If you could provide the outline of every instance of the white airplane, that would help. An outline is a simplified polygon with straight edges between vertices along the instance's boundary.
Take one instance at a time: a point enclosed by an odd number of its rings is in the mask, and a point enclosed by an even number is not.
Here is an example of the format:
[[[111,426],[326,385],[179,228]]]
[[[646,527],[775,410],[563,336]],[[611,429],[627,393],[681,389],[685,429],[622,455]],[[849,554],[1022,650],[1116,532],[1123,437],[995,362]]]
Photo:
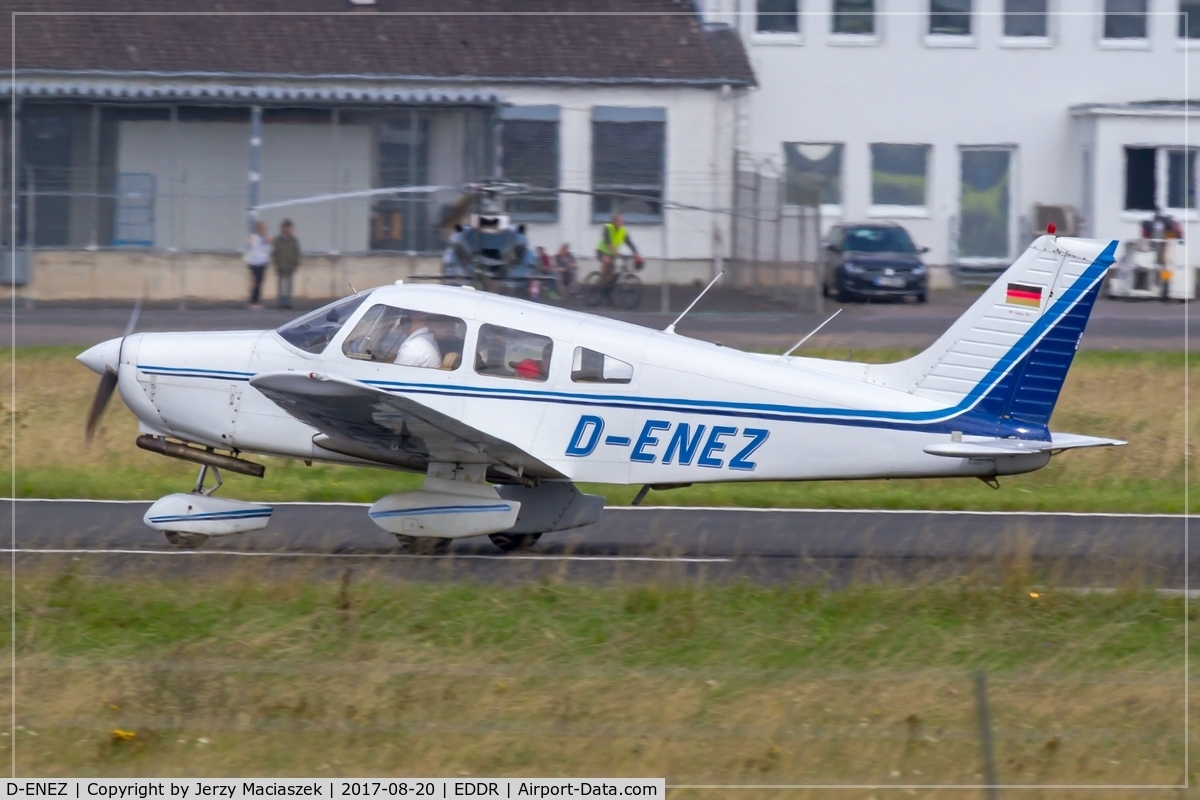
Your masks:
[[[130,334],[96,345],[77,358],[102,377],[88,422],[89,436],[115,387],[140,422],[139,447],[202,464],[195,490],[161,498],[144,519],[178,546],[193,547],[210,537],[265,528],[272,507],[214,497],[205,483],[209,468],[262,476],[264,467],[243,458],[249,454],[424,472],[423,489],[389,495],[370,506],[370,519],[414,552],[442,553],[452,538],[487,535],[504,551],[530,546],[544,533],[595,523],[604,498],[579,492],[574,483],[641,484],[643,492],[705,482],[960,477],[985,479],[1039,470],[1058,451],[1125,442],[1049,431],[1050,416],[1118,243],[1043,235],[927,350],[905,361],[881,365],[745,352],[663,331],[459,287],[398,284],[355,293],[271,331]]]

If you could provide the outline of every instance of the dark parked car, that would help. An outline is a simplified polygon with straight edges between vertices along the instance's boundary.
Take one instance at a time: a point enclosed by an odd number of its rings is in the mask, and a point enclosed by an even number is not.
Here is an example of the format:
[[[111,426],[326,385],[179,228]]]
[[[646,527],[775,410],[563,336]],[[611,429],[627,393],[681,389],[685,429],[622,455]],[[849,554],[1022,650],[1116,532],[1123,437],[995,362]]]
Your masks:
[[[823,291],[826,296],[835,295],[839,302],[877,297],[904,298],[912,297],[919,303],[927,300],[927,269],[919,256],[929,249],[915,246],[906,230],[899,225],[886,223],[836,225],[830,231],[823,254]]]

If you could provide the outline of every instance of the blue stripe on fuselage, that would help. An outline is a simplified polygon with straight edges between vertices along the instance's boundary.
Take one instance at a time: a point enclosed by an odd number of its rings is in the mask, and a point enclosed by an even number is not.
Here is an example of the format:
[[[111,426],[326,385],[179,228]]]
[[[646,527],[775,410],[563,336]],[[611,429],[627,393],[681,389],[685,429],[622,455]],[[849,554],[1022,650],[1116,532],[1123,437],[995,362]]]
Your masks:
[[[1080,333],[1100,289],[1102,277],[1114,260],[1116,242],[1111,242],[1065,292],[1049,307],[959,403],[937,410],[909,412],[863,409],[810,407],[776,404],[591,394],[536,390],[371,380],[360,382],[392,393],[403,394],[518,400],[590,407],[656,411],[789,422],[803,422],[930,432],[960,431],[966,434],[1045,440],[1049,435],[1040,414],[1018,414],[1006,417],[998,410],[998,398],[1004,396],[1006,409],[1013,399],[1015,381],[1020,381],[1022,370],[1047,334],[1078,305],[1084,314],[1078,329]],[[249,380],[253,373],[138,365],[138,369],[176,375],[189,372],[188,377],[209,377],[227,380]]]

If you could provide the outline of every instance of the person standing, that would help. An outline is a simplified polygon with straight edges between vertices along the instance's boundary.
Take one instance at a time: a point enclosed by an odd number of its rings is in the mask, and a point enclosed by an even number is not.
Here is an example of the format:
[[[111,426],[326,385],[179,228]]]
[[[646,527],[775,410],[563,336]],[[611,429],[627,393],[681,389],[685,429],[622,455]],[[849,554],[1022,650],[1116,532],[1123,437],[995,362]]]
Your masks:
[[[249,305],[251,309],[262,309],[261,292],[264,275],[271,255],[271,242],[265,221],[258,220],[255,224],[253,233],[249,235],[247,248],[244,255],[244,260],[247,264],[251,273],[251,288]]]
[[[300,263],[300,245],[293,232],[295,227],[290,219],[284,219],[281,224],[280,233],[273,241],[272,258],[277,274],[279,308],[292,309],[293,281],[294,275]]]
[[[577,267],[577,261],[568,244],[564,243],[560,248],[554,258],[554,266],[560,294],[565,295],[569,292],[574,293]]]

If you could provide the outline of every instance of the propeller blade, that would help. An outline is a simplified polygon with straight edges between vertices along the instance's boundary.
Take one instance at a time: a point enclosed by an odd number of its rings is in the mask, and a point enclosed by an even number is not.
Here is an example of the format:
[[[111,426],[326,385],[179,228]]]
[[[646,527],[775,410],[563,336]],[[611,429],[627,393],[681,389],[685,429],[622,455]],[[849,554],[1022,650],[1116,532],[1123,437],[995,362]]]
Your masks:
[[[85,429],[85,440],[90,443],[93,438],[99,422],[105,411],[118,384],[118,372],[110,366],[106,366],[101,376],[87,419]],[[117,365],[119,369],[125,339],[134,331],[140,314],[146,287],[143,285],[121,340],[120,348],[118,352]]]
[[[140,291],[130,318],[128,322],[122,338],[128,337],[134,330],[139,317],[143,302],[144,290],[144,286],[142,291]]]
[[[85,436],[88,443],[92,440],[97,426],[117,386],[119,374],[110,367],[106,367],[100,379],[87,419],[85,431]]]

